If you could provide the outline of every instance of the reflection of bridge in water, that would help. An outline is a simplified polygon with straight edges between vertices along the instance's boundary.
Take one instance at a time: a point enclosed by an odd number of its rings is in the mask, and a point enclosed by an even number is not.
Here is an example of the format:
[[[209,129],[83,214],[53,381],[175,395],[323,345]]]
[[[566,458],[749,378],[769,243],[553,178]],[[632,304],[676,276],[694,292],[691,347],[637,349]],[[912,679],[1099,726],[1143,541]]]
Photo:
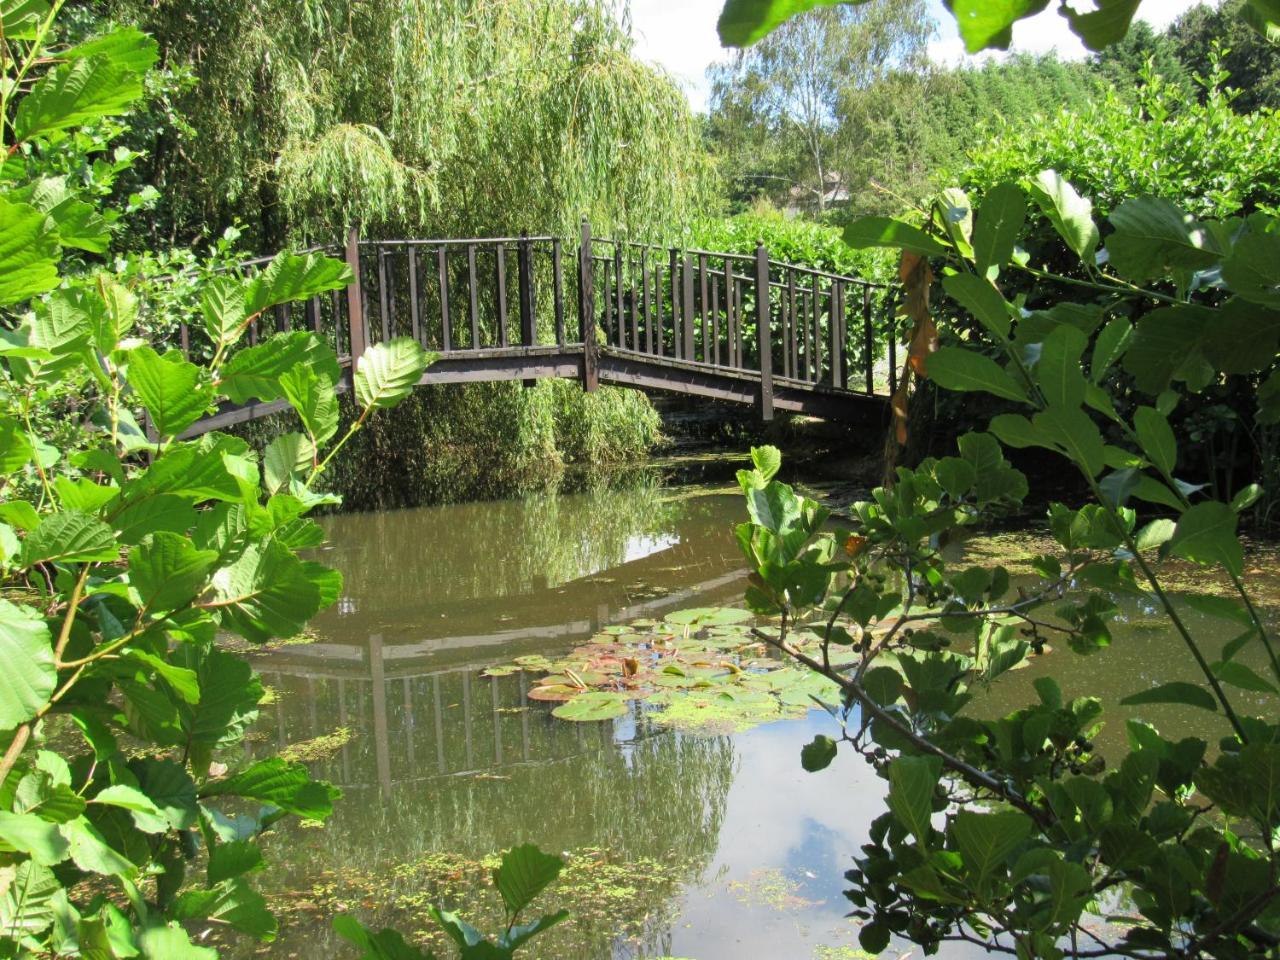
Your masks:
[[[326,636],[312,644],[285,647],[257,658],[256,666],[276,693],[274,707],[265,708],[261,730],[274,729],[277,748],[322,736],[344,726],[356,735],[332,757],[319,762],[318,774],[350,790],[377,786],[389,797],[393,786],[450,776],[482,775],[524,764],[546,765],[604,749],[615,740],[614,724],[566,724],[552,721],[547,710],[527,697],[530,678],[524,673],[487,680],[476,675],[485,664],[531,652],[562,649],[612,623],[659,617],[677,609],[737,600],[744,571],[735,550],[708,550],[706,541],[683,542],[556,587],[533,588],[515,596],[458,600],[425,606],[410,601],[363,616],[358,607],[338,619],[343,636]],[[390,643],[386,631],[357,633],[348,627],[372,619],[399,637]],[[501,606],[501,621],[520,625],[495,627],[495,608]],[[619,731],[624,740],[636,731]]]

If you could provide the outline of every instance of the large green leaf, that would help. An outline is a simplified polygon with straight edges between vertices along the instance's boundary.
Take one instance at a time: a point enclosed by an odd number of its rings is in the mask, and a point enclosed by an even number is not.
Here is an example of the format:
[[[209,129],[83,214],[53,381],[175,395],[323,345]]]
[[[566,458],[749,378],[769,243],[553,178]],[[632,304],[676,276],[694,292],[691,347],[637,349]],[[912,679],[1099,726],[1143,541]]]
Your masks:
[[[1030,834],[1033,823],[1025,814],[1014,811],[984,813],[961,810],[950,825],[965,865],[982,891],[987,881],[1013,854]]]
[[[338,430],[339,414],[334,380],[326,373],[318,372],[309,365],[299,364],[279,377],[279,385],[283,395],[297,412],[305,428],[317,445],[325,444]]]
[[[1008,340],[1011,316],[1009,304],[988,279],[965,273],[947,277],[942,281],[946,293],[968,310],[997,341]]]
[[[502,898],[509,914],[513,916],[521,911],[548,885],[558,877],[564,862],[558,857],[544,853],[531,843],[507,850],[503,855],[501,864],[493,873],[494,884]]]
[[[1217,318],[1217,313],[1209,308],[1195,305],[1183,305],[1150,311],[1137,322],[1132,341],[1123,359],[1123,368],[1133,375],[1138,389],[1154,396],[1167,389],[1174,378],[1184,380],[1195,374],[1195,365],[1204,363],[1201,345]]]
[[[131,582],[141,597],[144,609],[153,615],[181,608],[196,597],[203,589],[210,570],[218,557],[217,551],[196,549],[188,538],[172,532],[156,532],[146,541],[129,552],[129,573]]]
[[[1073,186],[1056,171],[1051,169],[1040,172],[1031,183],[1031,193],[1042,211],[1068,246],[1081,260],[1091,264],[1099,241],[1099,231],[1093,219],[1093,207],[1089,200],[1080,196]]]
[[[23,566],[29,566],[39,563],[111,561],[118,557],[119,551],[111,528],[95,517],[77,510],[64,510],[46,517],[25,541],[22,558]]]
[[[50,6],[47,0],[4,0],[0,5],[0,23],[5,38],[10,41],[19,40],[27,41],[36,39],[40,28],[49,15]]]
[[[47,929],[52,924],[54,916],[51,900],[64,887],[50,869],[27,859],[17,865],[9,882],[0,887],[0,927],[10,936],[21,934],[36,935]]]
[[[362,408],[385,409],[393,407],[409,394],[433,358],[413,339],[401,337],[371,346],[359,359],[354,377],[354,387],[357,401]]]
[[[307,819],[324,820],[332,811],[333,802],[341,793],[326,782],[313,780],[303,764],[287,762],[277,756],[255,763],[240,773],[220,780],[210,781],[200,788],[199,794],[202,798],[216,796],[237,796],[261,802]]]
[[[1072,31],[1076,33],[1090,50],[1098,51],[1123,39],[1142,0],[1097,0],[1097,9],[1079,12],[1069,6],[1063,6],[1062,11],[1069,21]]]
[[[158,43],[154,38],[134,27],[123,27],[82,42],[59,54],[61,58],[72,60],[94,57],[106,57],[117,65],[125,67],[133,72],[141,74],[152,68],[157,61],[159,53]]]
[[[888,769],[889,788],[886,802],[891,812],[916,838],[922,847],[928,846],[931,829],[934,795],[941,771],[941,761],[935,757],[915,756],[899,756],[890,763]]]
[[[990,276],[1008,263],[1026,219],[1026,200],[1024,192],[1016,183],[1002,182],[993,187],[984,197],[977,216],[972,243],[976,266],[981,275]]]
[[[93,803],[116,807],[129,812],[137,828],[143,832],[156,834],[166,832],[169,828],[169,820],[153,800],[140,790],[126,784],[116,784],[105,788],[91,798]]]
[[[224,274],[211,279],[203,288],[201,294],[201,310],[206,330],[215,344],[230,346],[238,340],[249,317],[246,304],[246,292],[250,281],[231,274]]]
[[[1212,266],[1222,253],[1214,235],[1192,216],[1169,200],[1155,197],[1143,197],[1123,202],[1109,217],[1114,230],[1107,242],[1110,263],[1122,276],[1134,281],[1144,281],[1165,276],[1173,270],[1200,269]]]
[[[1236,242],[1222,264],[1223,279],[1237,295],[1250,302],[1280,308],[1280,232],[1266,232],[1259,230],[1245,235]]]
[[[361,951],[360,960],[435,960],[435,954],[424,953],[406,942],[401,934],[393,929],[386,928],[376,933],[365,927],[353,917],[348,915],[339,915],[333,919],[332,926],[341,937]]]
[[[1032,422],[1036,430],[1059,447],[1074,462],[1092,476],[1096,476],[1106,467],[1106,455],[1105,444],[1098,428],[1089,415],[1079,408],[1051,407],[1034,415]]]
[[[0,307],[18,303],[34,295],[48,291],[57,286],[59,279],[57,267],[60,255],[58,237],[51,220],[45,213],[26,203],[16,203],[0,197]]]
[[[1184,512],[1179,519],[1168,549],[1174,554],[1203,564],[1219,564],[1238,577],[1243,572],[1243,550],[1237,535],[1238,514],[1227,504],[1216,501],[1209,501],[1194,505]]]
[[[290,480],[296,476],[304,476],[314,463],[316,451],[312,441],[305,435],[298,433],[287,433],[276,437],[264,450],[264,480],[268,493],[274,493],[288,484]]]
[[[160,437],[176,436],[197,421],[206,411],[212,402],[214,394],[212,385],[202,382],[202,372],[200,367],[185,360],[180,352],[172,351],[162,356],[149,346],[144,345],[130,351],[127,373],[128,382],[146,408]]]
[[[1280,0],[1248,0],[1240,10],[1240,16],[1259,33],[1272,43],[1280,43]]]
[[[943,388],[956,391],[986,392],[1009,400],[1027,402],[1028,396],[1016,380],[993,360],[978,352],[956,347],[941,347],[926,359],[926,369],[930,377]]]
[[[835,758],[837,754],[837,744],[833,739],[824,735],[818,735],[809,743],[804,746],[801,751],[801,766],[807,772],[815,772],[825,769]]]
[[[754,43],[791,17],[820,6],[834,5],[842,0],[726,0],[717,24],[718,34],[723,45],[729,47],[743,47]],[[866,0],[854,0],[862,3]]]
[[[264,545],[252,544],[235,563],[218,571],[214,577],[215,601],[213,605],[220,615],[224,625],[237,631],[253,642],[264,642],[272,637],[292,637],[321,609],[322,597],[320,586],[307,567],[289,550],[273,542]]]
[[[59,830],[58,825],[32,813],[15,813],[0,810],[0,842],[10,851],[18,851],[26,854],[37,863],[47,866],[52,866],[62,862],[69,856],[69,843]]]
[[[956,19],[959,31],[969,53],[974,53],[987,48],[1007,49],[1012,41],[1012,26],[1017,20],[1037,14],[1048,6],[1048,0],[954,0],[949,5]]]
[[[101,55],[74,60],[56,68],[36,82],[30,93],[20,101],[13,120],[15,139],[21,141],[82,125],[100,118],[125,113],[143,95],[142,74],[126,64]]]
[[[1269,309],[1236,297],[1228,301],[1217,311],[1207,327],[1201,346],[1204,357],[1215,370],[1229,374],[1248,374],[1266,371],[1275,363],[1280,336],[1280,310]]]
[[[256,314],[272,306],[298,300],[306,299],[323,292],[347,286],[354,279],[350,267],[343,261],[315,253],[299,255],[287,251],[278,254],[264,270],[249,282],[245,297],[246,312],[250,315]]]
[[[1086,384],[1081,359],[1087,344],[1087,338],[1081,331],[1072,326],[1062,325],[1054,329],[1043,342],[1040,358],[1036,367],[1036,378],[1047,403],[1051,406],[1077,410],[1084,400]]]
[[[1177,461],[1177,442],[1172,429],[1164,415],[1154,408],[1147,406],[1140,406],[1135,410],[1134,417],[1135,429],[1143,452],[1151,462],[1162,473],[1168,476],[1173,474]]]
[[[253,399],[274,400],[283,395],[279,378],[300,364],[313,367],[317,373],[328,377],[336,382],[339,371],[333,351],[315,334],[307,331],[297,331],[277,335],[237,353],[221,368],[219,389],[235,403],[245,403]]]
[[[865,217],[853,222],[846,227],[843,234],[845,242],[851,246],[859,249],[868,247],[901,249],[926,256],[946,256],[947,248],[919,229],[903,222],[883,217]]]
[[[209,919],[229,926],[263,941],[274,940],[277,930],[277,923],[267,906],[264,897],[240,877],[221,881],[209,889],[188,889],[177,898],[172,907],[172,916],[180,920],[191,920]]]
[[[1099,383],[1114,363],[1124,355],[1133,337],[1133,326],[1126,318],[1116,317],[1109,321],[1099,333],[1095,341],[1090,363],[1090,379],[1094,384]]]
[[[1138,705],[1167,703],[1194,706],[1210,711],[1216,711],[1217,703],[1209,689],[1197,684],[1180,681],[1172,681],[1125,697],[1120,700],[1121,705]]]
[[[218,960],[218,951],[213,948],[192,945],[187,932],[175,922],[169,925],[153,927],[144,930],[138,938],[144,960]]]
[[[71,860],[82,870],[107,876],[121,875],[132,876],[137,872],[137,865],[109,843],[98,828],[83,816],[61,825],[60,830],[69,842]]]
[[[214,647],[204,647],[194,644],[183,644],[170,653],[173,664],[194,672],[198,682],[200,694],[197,703],[177,703],[179,721],[189,742],[215,747],[238,743],[258,716],[258,704],[263,694],[262,683],[246,660]]]
[[[17,420],[6,417],[0,417],[0,476],[6,476],[20,469],[30,461],[34,451],[27,437],[26,431]]]

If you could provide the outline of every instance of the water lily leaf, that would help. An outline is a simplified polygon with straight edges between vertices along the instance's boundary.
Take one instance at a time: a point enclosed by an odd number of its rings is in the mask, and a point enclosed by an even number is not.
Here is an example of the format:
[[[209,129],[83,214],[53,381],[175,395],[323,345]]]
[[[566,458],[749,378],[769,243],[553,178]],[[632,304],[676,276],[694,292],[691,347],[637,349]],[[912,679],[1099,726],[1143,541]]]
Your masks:
[[[627,711],[626,699],[616,694],[607,692],[588,692],[579,694],[567,702],[553,710],[553,715],[561,719],[586,722],[608,720],[623,716]]]

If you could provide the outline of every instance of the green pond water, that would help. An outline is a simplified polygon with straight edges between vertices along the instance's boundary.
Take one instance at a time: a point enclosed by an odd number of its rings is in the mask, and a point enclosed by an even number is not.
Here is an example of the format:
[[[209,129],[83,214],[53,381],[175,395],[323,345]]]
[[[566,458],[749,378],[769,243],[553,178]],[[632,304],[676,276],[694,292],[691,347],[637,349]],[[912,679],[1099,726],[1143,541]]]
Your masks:
[[[567,857],[568,867],[540,904],[571,909],[571,919],[523,952],[531,960],[681,957],[693,960],[846,960],[857,956],[857,926],[844,917],[843,874],[882,805],[883,783],[852,755],[813,776],[800,770],[799,747],[835,723],[821,711],[731,735],[699,736],[656,727],[639,706],[618,720],[576,724],[551,717],[551,704],[528,700],[529,674],[482,678],[481,670],[523,654],[563,654],[604,627],[692,607],[736,604],[745,581],[731,526],[741,520],[741,500],[723,487],[663,486],[651,478],[627,487],[328,519],[329,544],[319,557],[345,574],[344,596],[313,624],[311,642],[286,645],[254,657],[271,694],[249,752],[285,749],[345,791],[334,816],[322,827],[303,824],[269,836],[263,885],[282,921],[274,944],[228,943],[229,956],[323,957],[352,955],[330,931],[329,919],[339,911],[416,934],[448,958],[421,906],[444,901],[483,923],[498,914],[484,877],[493,853],[526,840]],[[1171,733],[1217,737],[1213,716],[1194,729],[1182,710],[1110,708],[1124,694],[1172,679],[1194,679],[1181,645],[1141,602],[1128,602],[1111,649],[1089,658],[1054,651],[999,685],[984,708],[996,712],[1028,702],[1033,677],[1052,671],[1068,696],[1092,694],[1107,701],[1109,724],[1099,741],[1104,752],[1123,743],[1123,717],[1141,715]],[[1039,550],[1020,534],[952,549],[1012,558]],[[1230,626],[1187,614],[1212,650],[1233,636]]]

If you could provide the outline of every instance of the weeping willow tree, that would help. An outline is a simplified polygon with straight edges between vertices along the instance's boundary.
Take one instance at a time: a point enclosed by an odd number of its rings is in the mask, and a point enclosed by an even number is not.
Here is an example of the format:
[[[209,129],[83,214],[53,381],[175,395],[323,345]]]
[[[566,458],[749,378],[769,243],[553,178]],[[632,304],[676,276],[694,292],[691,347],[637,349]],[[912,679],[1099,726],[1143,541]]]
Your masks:
[[[270,250],[287,243],[332,241],[351,223],[359,223],[365,235],[490,236],[527,230],[572,236],[584,215],[597,229],[655,240],[674,239],[706,198],[707,171],[697,123],[673,80],[633,58],[624,13],[607,0],[106,0],[111,16],[134,21],[158,37],[166,63],[197,80],[172,105],[180,120],[147,144],[150,168],[145,172],[167,199],[156,228],[166,239],[193,240],[240,221],[253,248]],[[486,438],[502,437],[494,470],[482,464],[475,480],[503,478],[503,484],[546,475],[546,467],[566,458],[617,459],[642,451],[654,437],[656,421],[649,405],[610,389],[586,398],[570,383],[543,383],[530,391],[509,384],[425,390],[396,418],[387,420],[349,454],[354,462],[373,456],[395,459],[393,466],[412,488],[414,476],[433,479],[412,489],[359,498],[363,505],[492,492],[465,480],[451,491],[439,478],[451,472],[436,441],[425,451],[426,431],[483,444]]]

